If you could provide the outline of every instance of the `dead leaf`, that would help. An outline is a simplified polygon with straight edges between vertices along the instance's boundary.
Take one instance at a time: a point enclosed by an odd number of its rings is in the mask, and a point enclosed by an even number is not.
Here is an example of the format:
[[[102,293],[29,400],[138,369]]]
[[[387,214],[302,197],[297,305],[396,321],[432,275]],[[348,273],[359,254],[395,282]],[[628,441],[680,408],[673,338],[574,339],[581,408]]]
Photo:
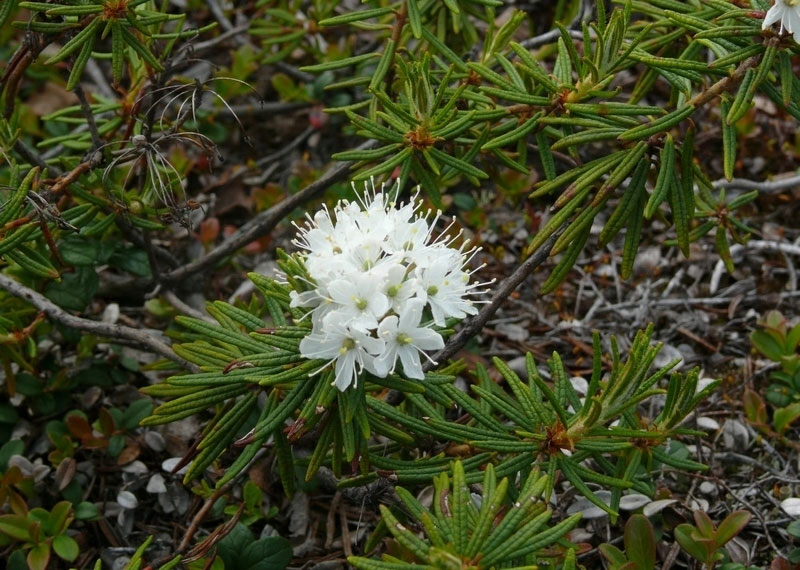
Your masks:
[[[75,475],[77,464],[73,457],[65,457],[58,466],[54,475],[57,488],[60,491],[66,488],[70,483]]]
[[[117,460],[118,465],[126,465],[137,459],[141,452],[141,448],[138,443],[134,442],[125,447],[120,454]]]

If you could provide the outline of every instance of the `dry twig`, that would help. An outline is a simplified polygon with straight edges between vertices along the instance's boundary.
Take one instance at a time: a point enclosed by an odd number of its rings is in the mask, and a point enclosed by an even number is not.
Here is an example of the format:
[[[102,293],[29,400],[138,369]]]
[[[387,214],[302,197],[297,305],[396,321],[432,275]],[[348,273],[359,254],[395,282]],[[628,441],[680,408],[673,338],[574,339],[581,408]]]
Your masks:
[[[50,319],[68,327],[122,342],[134,343],[175,362],[193,372],[200,372],[199,367],[176,355],[168,345],[155,338],[148,332],[121,325],[95,321],[75,316],[69,313],[38,293],[5,275],[0,274],[0,288],[4,289],[13,295],[28,302],[47,315]]]

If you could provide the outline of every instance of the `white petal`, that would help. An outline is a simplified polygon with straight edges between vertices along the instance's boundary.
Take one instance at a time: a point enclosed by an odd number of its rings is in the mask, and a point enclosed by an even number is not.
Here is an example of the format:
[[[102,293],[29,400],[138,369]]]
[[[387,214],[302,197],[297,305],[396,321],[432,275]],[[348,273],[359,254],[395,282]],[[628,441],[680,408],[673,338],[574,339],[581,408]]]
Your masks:
[[[354,372],[355,374],[355,364],[354,362],[355,356],[352,350],[337,359],[335,369],[335,378],[334,383],[339,390],[342,391],[346,390],[350,385],[355,383]]]
[[[380,378],[385,378],[391,370],[392,371],[395,364],[396,356],[396,351],[391,348],[376,358],[372,360],[372,364],[374,371],[373,373]]]
[[[403,310],[403,314],[400,315],[399,330],[408,331],[420,323],[424,302],[419,299],[409,299],[406,303]]]
[[[359,333],[358,335],[354,337],[360,344],[363,348],[367,352],[373,355],[377,355],[382,353],[386,344],[383,339],[376,338]]]
[[[413,340],[413,345],[422,350],[437,350],[444,347],[444,342],[442,336],[434,330],[426,328],[419,328],[414,331]]]
[[[777,0],[775,4],[770,8],[765,17],[764,21],[762,25],[762,29],[765,29],[781,19],[786,9],[783,5],[781,0]]]
[[[299,345],[300,353],[307,358],[333,358],[337,356],[341,347],[342,341],[342,337],[333,337],[311,334],[302,339]]]
[[[403,371],[406,377],[416,379],[423,379],[424,375],[421,366],[418,352],[411,347],[406,347],[406,349],[398,351],[401,362],[403,366]]]
[[[397,334],[398,326],[398,316],[391,315],[384,318],[380,323],[377,330],[378,336],[381,338],[391,337],[392,338]]]
[[[797,41],[796,35],[800,30],[800,10],[796,9],[792,9],[787,12],[787,17],[784,18],[785,28],[791,33],[795,34],[795,40]]]

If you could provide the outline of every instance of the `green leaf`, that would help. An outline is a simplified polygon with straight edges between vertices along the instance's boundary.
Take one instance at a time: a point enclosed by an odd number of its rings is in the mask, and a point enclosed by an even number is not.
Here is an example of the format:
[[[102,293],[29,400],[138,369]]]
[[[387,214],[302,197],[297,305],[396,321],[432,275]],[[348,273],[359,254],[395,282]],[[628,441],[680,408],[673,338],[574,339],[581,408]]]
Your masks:
[[[355,181],[367,180],[380,174],[389,173],[397,166],[403,163],[412,156],[413,150],[411,147],[407,147],[382,163],[372,168],[359,172],[354,178]]]
[[[12,13],[16,10],[17,6],[18,0],[6,0],[0,7],[0,28],[3,28],[7,20]]]
[[[394,8],[388,7],[384,8],[379,8],[356,11],[325,19],[319,21],[319,25],[324,26],[333,26],[346,24],[363,21],[369,19],[386,15],[392,12]]]
[[[45,65],[50,65],[63,60],[80,48],[86,42],[94,43],[93,37],[102,23],[102,18],[95,18],[85,27],[62,47],[56,54],[45,61]]]
[[[6,570],[28,570],[28,566],[26,561],[24,552],[20,549],[15,549],[17,550],[12,551],[8,558],[7,563]]]
[[[389,39],[385,44],[384,49],[377,66],[374,72],[368,88],[369,91],[374,91],[378,89],[386,75],[392,66],[395,53],[395,40]]]
[[[557,461],[559,467],[564,475],[584,497],[601,509],[613,516],[618,516],[618,513],[616,512],[590,489],[582,479],[575,465],[572,465],[572,460],[561,454]],[[551,458],[551,461],[555,459]]]
[[[43,525],[43,528],[47,534],[53,536],[64,533],[72,519],[72,504],[68,501],[59,501],[51,510],[47,523]]]
[[[603,557],[610,563],[610,568],[620,570],[628,561],[624,553],[611,544],[604,543],[599,545],[598,549]]]
[[[121,25],[117,20],[111,20],[112,36],[112,78],[115,83],[118,83],[122,81],[124,66],[123,62],[125,54],[125,45],[122,33],[120,29]]]
[[[723,155],[723,165],[724,175],[727,180],[732,180],[737,150],[737,134],[735,126],[731,124],[726,120],[722,120],[722,127]],[[729,95],[723,94],[721,101],[721,114],[723,118],[729,114],[731,106]]]
[[[645,188],[646,175],[641,180],[641,185],[634,189],[634,182],[632,182],[628,192],[636,192],[634,203],[627,228],[623,248],[623,255],[620,267],[620,274],[623,279],[627,279],[631,276],[636,255],[639,247],[643,222],[643,212],[645,204],[646,191]],[[647,169],[649,169],[649,165],[648,161],[643,161],[642,164],[647,163]]]
[[[566,251],[556,266],[541,287],[541,294],[548,294],[555,290],[557,287],[575,267],[575,263],[585,244],[591,232],[591,221],[583,227],[583,228],[572,240],[567,247]]]
[[[684,186],[673,175],[668,193],[668,199],[673,215],[673,222],[675,226],[679,248],[685,257],[689,257],[690,238],[689,233],[691,226],[692,217],[690,213],[690,209],[687,203],[689,200],[693,200],[693,194],[691,197],[685,196],[682,187]]]
[[[628,186],[618,204],[598,236],[598,242],[603,248],[613,239],[626,223],[630,224],[634,221],[632,217],[638,214],[641,222],[641,215],[638,211],[637,206],[646,193],[645,186],[650,166],[649,159],[646,157],[638,163]]]
[[[60,558],[69,562],[76,560],[80,552],[78,544],[72,537],[62,534],[55,537],[52,545],[55,552]]]
[[[21,267],[31,274],[48,279],[58,279],[59,273],[46,257],[37,251],[25,245],[20,245],[14,250],[5,254]]]
[[[508,132],[484,144],[481,150],[489,150],[501,147],[526,137],[538,124],[541,113],[538,113]]]
[[[476,167],[460,159],[454,157],[433,147],[429,149],[432,156],[437,160],[447,165],[464,174],[473,176],[480,179],[487,179],[488,175]]]
[[[39,167],[33,167],[26,175],[18,187],[14,190],[12,195],[6,199],[0,212],[0,228],[13,219],[19,217],[23,205],[27,196],[32,183],[39,171]],[[0,241],[7,239],[8,235],[7,233]]]
[[[123,414],[120,423],[121,427],[128,430],[132,430],[138,427],[141,420],[150,415],[153,409],[153,401],[145,397],[132,402],[128,408]]]
[[[78,267],[73,273],[63,273],[60,282],[49,282],[44,290],[44,295],[49,299],[64,309],[74,311],[83,311],[92,299],[99,285],[99,279],[93,267]]]
[[[747,525],[752,517],[750,512],[743,510],[737,510],[729,514],[719,525],[717,529],[716,536],[717,545],[721,547],[741,532]]]
[[[736,96],[725,117],[725,123],[732,125],[736,123],[746,113],[753,101],[751,89],[755,90],[756,70],[750,67],[746,72],[737,92]]]
[[[779,57],[779,69],[781,88],[781,95],[785,106],[789,105],[792,99],[793,83],[794,72],[792,66],[792,57],[790,52],[786,50],[781,50],[778,55]]]
[[[50,545],[47,543],[40,543],[29,551],[27,558],[28,566],[30,570],[46,570],[50,560],[51,554]]]
[[[716,248],[719,255],[724,264],[726,269],[729,273],[733,273],[734,269],[734,264],[727,237],[727,229],[723,226],[718,226],[716,230],[715,239]]]
[[[691,115],[694,111],[694,105],[689,104],[675,110],[649,123],[632,128],[619,135],[619,140],[624,141],[641,140],[649,137],[656,133],[663,132],[673,127]]]
[[[29,532],[30,522],[24,515],[10,514],[0,516],[0,533],[4,534],[15,540],[24,541],[32,540]]]
[[[279,536],[273,536],[260,539],[250,544],[242,554],[239,560],[239,565],[234,567],[245,570],[284,570],[292,558],[292,547],[288,540]]]
[[[157,71],[163,71],[163,66],[146,46],[140,42],[138,38],[125,26],[121,25],[117,29],[121,32],[124,42],[129,46],[144,60],[151,65],[152,68]],[[132,22],[132,18],[128,18],[128,22]]]
[[[694,526],[685,523],[677,526],[673,531],[676,540],[683,549],[692,557],[701,562],[705,562],[713,551],[709,553],[708,545],[703,542],[695,540],[692,536],[696,531]]]
[[[398,521],[389,508],[384,505],[379,505],[382,518],[385,522],[387,527],[396,540],[405,548],[421,559],[425,559],[427,557],[430,547],[426,542],[418,537],[412,532]]]
[[[627,555],[630,560],[636,562],[637,566],[637,570],[651,570],[655,567],[656,555],[656,542],[653,528],[646,516],[639,514],[633,514],[626,524],[624,534],[624,542]]]
[[[5,442],[0,449],[0,472],[5,472],[8,468],[8,460],[14,455],[22,455],[25,449],[25,445],[23,441],[19,439],[16,439]]]
[[[151,277],[151,270],[147,254],[143,249],[131,248],[122,249],[114,253],[109,260],[109,264],[117,268],[131,273],[140,277]]]
[[[784,354],[783,347],[773,334],[764,330],[756,330],[751,333],[750,339],[755,348],[765,356],[774,362],[780,362]]]
[[[94,503],[87,501],[82,501],[75,507],[74,514],[76,519],[81,520],[96,520],[99,515],[98,507]]]
[[[60,242],[58,248],[64,262],[70,265],[77,266],[91,266],[100,263],[105,263],[114,250],[105,246],[101,241],[94,239],[88,239],[81,235],[69,235]]]
[[[305,66],[298,68],[302,71],[315,73],[344,68],[356,65],[360,63],[374,59],[379,57],[379,54],[373,53],[368,53],[327,62],[320,64]]]
[[[782,433],[795,421],[800,417],[800,402],[796,402],[787,406],[776,409],[773,415],[773,425],[778,433]]]
[[[95,42],[95,36],[89,36],[87,40],[83,42],[81,50],[75,59],[65,88],[69,91],[74,90],[77,86],[80,80],[83,71],[91,55]]]

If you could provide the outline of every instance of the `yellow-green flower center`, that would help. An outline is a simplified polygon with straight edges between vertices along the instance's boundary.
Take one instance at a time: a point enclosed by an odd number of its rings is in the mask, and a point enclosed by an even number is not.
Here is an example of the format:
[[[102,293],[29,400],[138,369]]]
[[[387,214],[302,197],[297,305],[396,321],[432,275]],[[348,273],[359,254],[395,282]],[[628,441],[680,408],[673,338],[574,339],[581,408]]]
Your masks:
[[[410,336],[405,333],[399,333],[396,338],[397,343],[401,345],[406,345],[411,344],[413,340]]]
[[[340,352],[340,355],[344,355],[350,350],[354,349],[356,345],[355,341],[350,338],[346,338],[343,342],[339,352]]]

